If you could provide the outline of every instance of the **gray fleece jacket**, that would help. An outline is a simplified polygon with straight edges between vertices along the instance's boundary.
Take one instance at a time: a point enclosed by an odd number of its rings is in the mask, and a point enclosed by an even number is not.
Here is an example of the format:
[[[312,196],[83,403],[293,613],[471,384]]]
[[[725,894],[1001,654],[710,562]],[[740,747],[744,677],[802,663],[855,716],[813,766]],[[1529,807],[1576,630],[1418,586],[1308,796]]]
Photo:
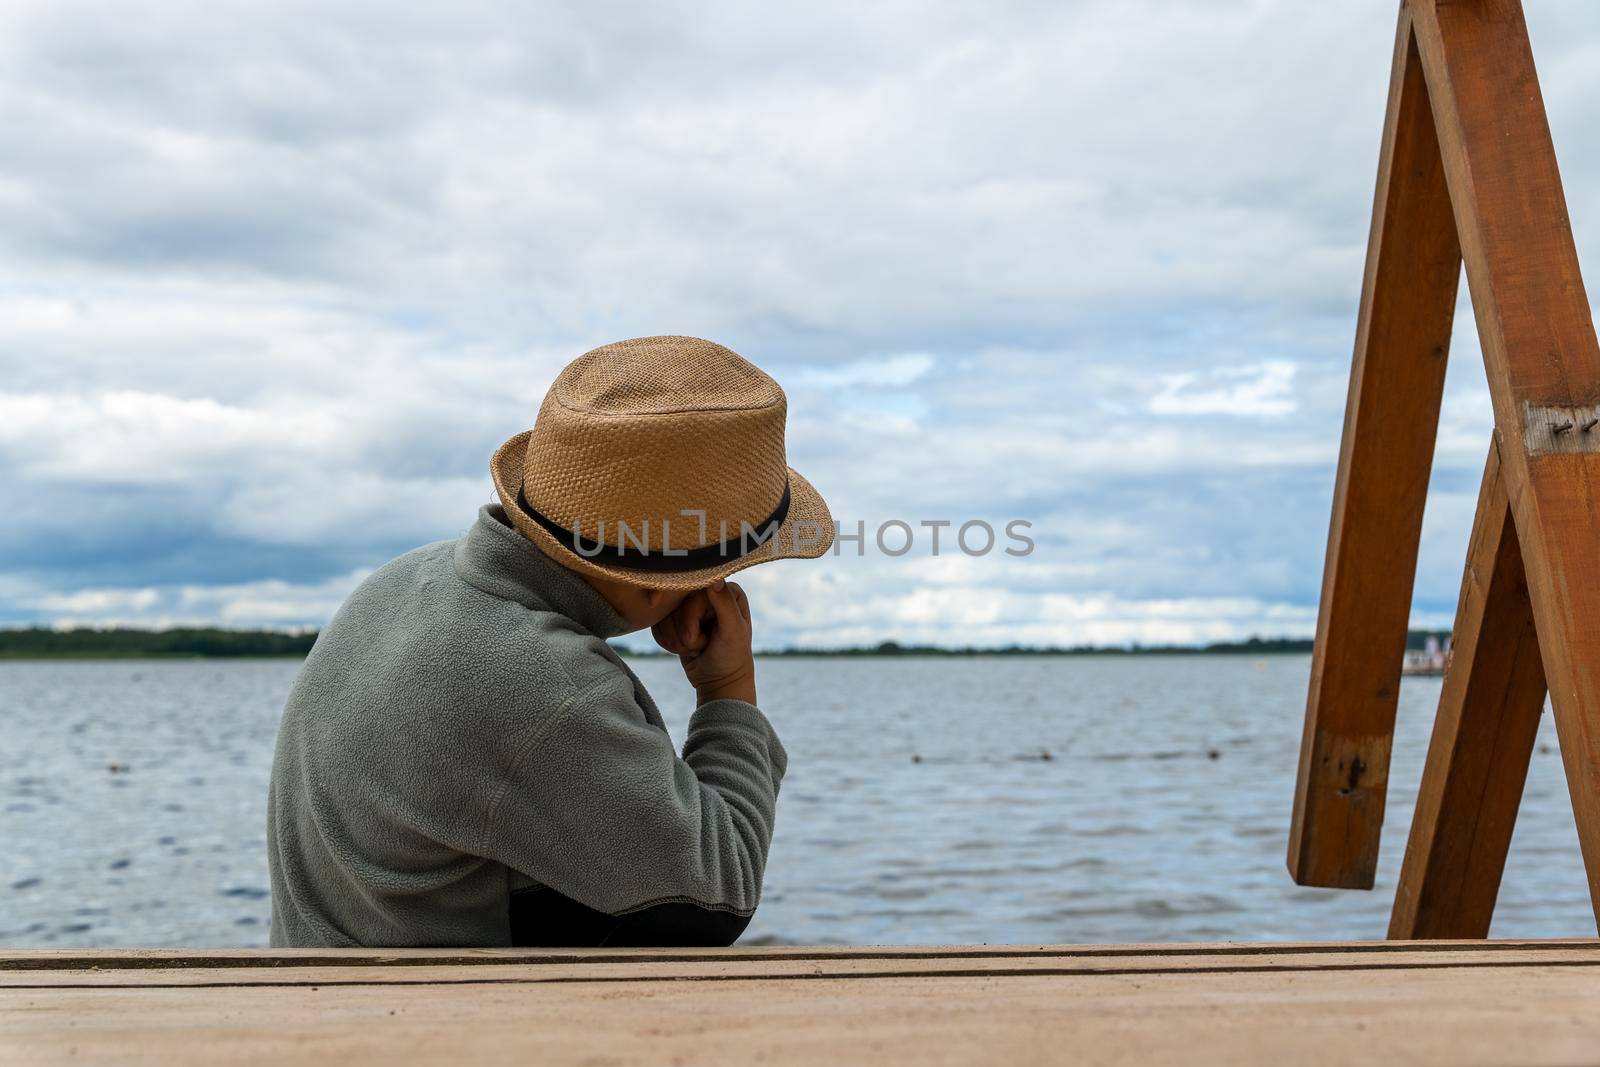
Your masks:
[[[499,506],[486,506],[464,538],[421,547],[383,566],[358,587],[319,636],[290,694],[279,731],[269,794],[268,839],[275,946],[449,946],[732,943],[757,906],[786,754],[767,719],[754,705],[730,699],[702,704],[690,721],[681,759],[648,692],[604,639],[624,632],[627,624],[587,582],[553,562],[507,524]]]

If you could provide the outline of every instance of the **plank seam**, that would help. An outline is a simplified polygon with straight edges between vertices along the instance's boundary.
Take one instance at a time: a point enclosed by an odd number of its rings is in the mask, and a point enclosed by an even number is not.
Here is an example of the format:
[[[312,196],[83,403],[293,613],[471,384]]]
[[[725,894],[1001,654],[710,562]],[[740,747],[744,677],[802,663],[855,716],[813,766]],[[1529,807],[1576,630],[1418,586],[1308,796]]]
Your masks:
[[[1488,961],[1473,963],[1360,963],[1301,966],[1246,965],[1208,968],[978,968],[914,971],[834,972],[796,972],[791,974],[582,976],[364,981],[327,980],[276,982],[257,981],[169,983],[20,984],[0,986],[0,995],[10,990],[111,990],[233,988],[283,988],[360,987],[381,988],[415,986],[581,984],[667,982],[719,982],[817,980],[841,981],[924,978],[1198,976],[1234,974],[1295,974],[1366,971],[1579,968],[1600,967],[1600,960]]]
[[[1527,951],[1600,951],[1600,940],[1450,942],[1446,941],[1386,941],[1300,945],[1289,948],[1271,943],[1203,946],[1073,948],[1069,950],[986,948],[929,952],[883,950],[822,952],[738,952],[726,955],[671,955],[632,953],[600,955],[586,953],[435,956],[186,956],[102,956],[18,957],[0,958],[0,973],[39,970],[153,970],[190,968],[363,967],[414,966],[593,965],[635,963],[777,962],[781,961],[991,959],[1113,958],[1148,956],[1252,956],[1276,954],[1312,955],[1360,953]]]

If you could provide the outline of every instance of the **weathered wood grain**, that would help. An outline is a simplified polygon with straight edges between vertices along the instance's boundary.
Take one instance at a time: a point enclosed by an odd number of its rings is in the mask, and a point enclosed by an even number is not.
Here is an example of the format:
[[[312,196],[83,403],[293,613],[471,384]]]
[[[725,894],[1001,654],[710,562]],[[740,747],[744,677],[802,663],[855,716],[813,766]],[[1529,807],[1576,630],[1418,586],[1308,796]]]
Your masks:
[[[1429,969],[1443,967],[1600,966],[1600,944],[1575,942],[1457,943],[1441,948],[1382,941],[1384,952],[1362,945],[1191,947],[1164,949],[1130,945],[1120,950],[1046,947],[1024,952],[979,950],[898,954],[842,953],[773,955],[750,949],[686,957],[656,951],[620,957],[574,953],[542,959],[521,953],[454,963],[428,956],[361,957],[348,962],[338,957],[262,957],[224,961],[187,957],[171,966],[123,965],[117,956],[75,960],[80,966],[65,969],[48,960],[11,960],[0,972],[0,989],[127,987],[241,988],[268,985],[428,985],[551,982],[746,981],[778,978],[852,980],[910,976],[992,978],[1025,975],[1151,974],[1202,972],[1221,974],[1284,971]]]
[[[1368,889],[1373,883],[1384,811],[1392,737],[1425,499],[1432,460],[1460,272],[1461,259],[1424,75],[1415,50],[1409,12],[1401,9],[1328,544],[1288,853],[1289,872],[1299,884]]]
[[[343,1065],[477,1062],[767,1064],[897,1063],[1347,1063],[1353,1039],[1395,1063],[1570,1063],[1591,1060],[1600,1042],[1600,942],[1376,945],[1038,948],[1021,959],[1124,963],[1120,971],[939,974],[922,969],[951,953],[965,962],[1018,959],[1010,949],[987,957],[964,950],[884,951],[885,972],[862,974],[872,952],[725,950],[698,954],[630,952],[668,968],[848,966],[841,974],[754,973],[735,980],[640,974],[611,954],[595,954],[593,976],[582,981],[504,980],[544,966],[567,970],[588,966],[583,953],[561,953],[561,964],[528,964],[526,952],[473,954],[478,962],[444,965],[404,952],[346,954],[364,980],[338,981],[338,952],[315,958],[316,966],[278,965],[299,955],[231,956],[222,976],[300,974],[289,984],[182,987],[163,980],[168,973],[190,974],[205,954],[174,954],[172,968],[149,967],[150,955],[125,968],[118,952],[96,956],[106,969],[142,983],[108,987],[0,988],[0,1063],[292,1064],[337,1062]],[[455,977],[417,985],[372,981],[375,973]],[[1237,970],[1232,964],[1253,959],[1278,961],[1268,970]],[[45,954],[31,954],[42,975],[62,975]],[[6,974],[17,975],[30,956],[11,954]]]
[[[1501,472],[1498,448],[1490,447],[1453,628],[1453,642],[1389,928],[1390,938],[1487,938],[1546,694],[1543,669],[1520,551]]]
[[[1600,435],[1600,426],[1565,430],[1577,444],[1543,447],[1563,412],[1586,410],[1600,402],[1600,352],[1576,254],[1555,154],[1520,3],[1515,0],[1410,0],[1415,36],[1427,79],[1493,401],[1504,478],[1519,541],[1593,902],[1600,921]]]
[[[159,948],[86,949],[0,948],[0,972],[63,970],[179,970],[191,968],[396,967],[412,966],[643,963],[720,961],[794,961],[1042,958],[1046,957],[1105,958],[1246,957],[1288,952],[1305,961],[1321,955],[1357,953],[1386,956],[1423,952],[1431,953],[1595,950],[1600,943],[1592,939],[1501,940],[1489,942],[1468,939],[1459,941],[1259,942],[1097,944],[1089,945],[742,945],[730,948],[403,948],[181,949]]]

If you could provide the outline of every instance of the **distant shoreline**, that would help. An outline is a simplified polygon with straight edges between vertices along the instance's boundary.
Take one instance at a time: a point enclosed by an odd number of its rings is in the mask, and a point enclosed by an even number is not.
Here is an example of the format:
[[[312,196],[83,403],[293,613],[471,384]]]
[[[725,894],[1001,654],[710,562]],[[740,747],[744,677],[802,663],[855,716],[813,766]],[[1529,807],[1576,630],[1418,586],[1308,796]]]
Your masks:
[[[952,658],[971,657],[1056,657],[1091,656],[1306,654],[1312,652],[1312,639],[1286,638],[1252,638],[1245,641],[1201,645],[1057,646],[1037,646],[953,647],[922,645],[901,645],[895,642],[883,642],[878,645],[829,648],[789,648],[757,650],[756,656],[775,658],[903,658],[926,657]],[[655,650],[635,651],[619,647],[621,654],[638,658],[666,657],[672,654]]]
[[[315,642],[316,632],[293,633],[284,631],[189,628],[154,630],[127,628],[58,630],[32,627],[0,629],[0,660],[207,659],[278,658],[303,657]],[[789,648],[758,650],[757,655],[766,658],[794,658],[1038,656],[1251,655],[1310,654],[1314,643],[1308,638],[1250,638],[1244,641],[1186,645],[941,647],[930,645],[903,645],[889,640],[872,646],[829,648]],[[1415,630],[1408,635],[1407,648],[1422,648],[1428,636],[1443,637],[1440,631]],[[618,652],[633,659],[670,655],[665,652],[618,647]]]
[[[230,630],[218,628],[179,628],[157,629],[119,628],[58,630],[41,627],[0,628],[0,660],[43,659],[139,659],[304,657],[315,641],[316,633],[261,630]]]

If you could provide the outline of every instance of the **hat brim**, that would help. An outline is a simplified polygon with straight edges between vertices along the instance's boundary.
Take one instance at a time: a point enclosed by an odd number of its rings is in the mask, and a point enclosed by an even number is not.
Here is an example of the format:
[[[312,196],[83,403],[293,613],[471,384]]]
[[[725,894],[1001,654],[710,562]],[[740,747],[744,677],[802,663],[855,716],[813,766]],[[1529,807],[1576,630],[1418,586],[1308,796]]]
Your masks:
[[[579,573],[641,587],[691,591],[758,564],[786,558],[816,558],[829,551],[834,539],[834,523],[829,509],[817,490],[793,468],[789,468],[790,506],[784,522],[772,537],[751,552],[711,567],[687,571],[646,570],[597,563],[575,551],[571,543],[555,537],[521,507],[518,498],[530,429],[512,437],[497,449],[491,461],[491,473],[500,502],[516,529],[559,563]]]

